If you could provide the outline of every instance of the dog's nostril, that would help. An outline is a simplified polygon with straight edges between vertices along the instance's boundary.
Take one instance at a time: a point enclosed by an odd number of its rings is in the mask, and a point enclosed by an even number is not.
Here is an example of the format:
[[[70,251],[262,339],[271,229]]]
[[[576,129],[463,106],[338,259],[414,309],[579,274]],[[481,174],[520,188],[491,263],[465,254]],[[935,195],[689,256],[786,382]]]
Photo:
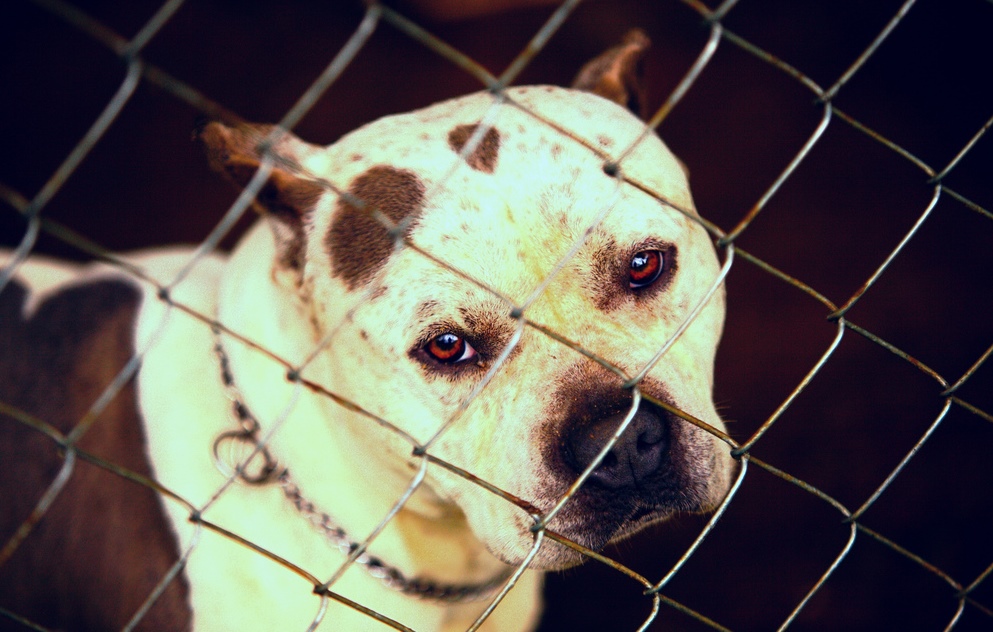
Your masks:
[[[660,470],[666,461],[668,449],[668,427],[663,415],[652,408],[642,406],[636,413],[625,431],[589,477],[592,482],[611,489],[638,487],[645,483],[645,479]],[[592,462],[614,434],[619,425],[627,415],[626,411],[595,421],[591,424],[576,428],[567,436],[564,452],[565,461],[578,475]]]
[[[618,462],[617,456],[615,455],[614,451],[612,451],[605,455],[598,468],[612,468],[617,466]]]
[[[661,424],[649,424],[637,437],[637,442],[636,447],[639,452],[645,452],[653,450],[664,438],[664,433]]]

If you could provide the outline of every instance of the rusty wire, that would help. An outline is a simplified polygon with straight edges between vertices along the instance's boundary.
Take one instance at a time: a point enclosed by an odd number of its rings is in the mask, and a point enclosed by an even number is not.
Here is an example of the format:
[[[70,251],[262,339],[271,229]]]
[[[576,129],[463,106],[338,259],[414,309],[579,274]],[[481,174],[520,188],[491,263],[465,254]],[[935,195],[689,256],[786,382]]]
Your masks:
[[[941,424],[953,405],[991,423],[992,414],[955,395],[961,386],[993,355],[993,345],[983,351],[963,375],[946,378],[908,353],[846,318],[848,312],[887,270],[931,214],[942,194],[986,218],[993,219],[990,209],[945,186],[945,178],[993,125],[991,117],[942,168],[933,168],[897,144],[834,106],[834,100],[913,8],[915,0],[907,0],[846,70],[825,90],[799,70],[725,27],[723,20],[737,9],[737,0],[728,0],[713,11],[698,0],[681,0],[700,15],[710,35],[693,65],[646,126],[645,134],[658,127],[695,84],[720,46],[737,46],[792,78],[815,96],[822,113],[818,123],[790,161],[738,223],[726,232],[704,219],[700,219],[724,253],[725,264],[705,302],[721,283],[736,257],[816,300],[836,334],[816,363],[751,436],[739,442],[687,414],[655,401],[685,420],[719,436],[742,463],[730,493],[696,539],[670,570],[654,581],[603,555],[585,548],[548,528],[549,521],[564,507],[628,425],[642,395],[637,383],[673,342],[669,340],[635,377],[526,315],[527,307],[544,288],[544,284],[521,306],[459,270],[456,262],[447,262],[402,238],[396,246],[410,249],[505,301],[518,324],[514,345],[525,327],[547,336],[589,358],[628,382],[633,394],[631,409],[608,444],[551,509],[544,511],[430,452],[433,443],[458,417],[444,421],[435,435],[423,444],[386,419],[300,375],[317,350],[300,364],[280,357],[218,321],[175,300],[170,291],[211,251],[244,213],[281,157],[268,151],[254,177],[212,233],[202,241],[181,272],[171,280],[158,279],[44,215],[43,210],[117,118],[142,80],[155,84],[174,97],[215,118],[236,122],[241,118],[190,85],[142,59],[142,52],[182,4],[182,0],[167,0],[134,37],[126,39],[64,0],[33,0],[39,5],[110,49],[126,67],[122,83],[88,131],[36,194],[25,195],[0,183],[0,198],[26,218],[28,226],[12,259],[0,272],[0,291],[33,249],[39,233],[46,232],[154,287],[170,314],[174,310],[192,317],[283,365],[289,381],[362,415],[408,443],[421,465],[405,494],[362,545],[363,551],[418,487],[429,467],[439,468],[470,481],[528,513],[534,520],[534,547],[470,630],[476,629],[513,586],[546,539],[570,548],[634,581],[651,603],[651,611],[639,630],[649,627],[664,605],[716,630],[728,628],[664,594],[665,588],[718,523],[751,469],[758,468],[791,484],[836,510],[849,527],[849,536],[835,557],[779,627],[788,628],[852,549],[858,535],[865,534],[947,582],[959,605],[947,627],[953,627],[967,606],[993,619],[993,606],[974,600],[973,591],[993,573],[993,563],[971,581],[960,581],[858,520],[902,472]],[[930,201],[869,278],[840,307],[808,285],[734,244],[834,124],[848,124],[919,169],[933,190]],[[845,333],[851,331],[907,362],[941,385],[942,409],[896,467],[859,507],[852,509],[811,484],[753,455],[753,449],[832,357]],[[33,513],[0,549],[0,570],[61,492],[80,459],[153,490],[186,509],[198,535],[130,621],[128,629],[136,625],[194,552],[201,529],[218,533],[290,568],[322,599],[310,629],[318,627],[331,600],[347,605],[399,630],[408,628],[329,589],[360,553],[356,551],[327,581],[202,517],[205,506],[197,506],[156,482],[75,446],[103,408],[136,372],[143,350],[139,350],[67,435],[37,419],[0,401],[0,412],[48,437],[63,449],[64,465],[38,502]],[[473,77],[493,93],[497,107],[520,107],[501,93],[550,39],[579,2],[565,1],[503,72],[495,74],[426,30],[402,12],[369,1],[364,18],[348,42],[281,119],[282,127],[292,129],[348,66],[382,22],[416,40]],[[619,186],[634,186],[669,204],[660,194],[615,169],[641,139],[615,156],[606,155],[556,122],[528,113],[596,154],[608,170],[614,166]],[[487,127],[481,124],[461,152],[468,155],[482,139]],[[2,608],[0,614],[31,629],[45,629]],[[510,354],[511,344],[487,374],[491,377]],[[392,230],[398,229],[374,209],[365,209]],[[461,407],[460,413],[486,384],[485,379]],[[681,332],[699,310],[699,306],[686,316]],[[558,264],[560,268],[576,252],[577,245]]]

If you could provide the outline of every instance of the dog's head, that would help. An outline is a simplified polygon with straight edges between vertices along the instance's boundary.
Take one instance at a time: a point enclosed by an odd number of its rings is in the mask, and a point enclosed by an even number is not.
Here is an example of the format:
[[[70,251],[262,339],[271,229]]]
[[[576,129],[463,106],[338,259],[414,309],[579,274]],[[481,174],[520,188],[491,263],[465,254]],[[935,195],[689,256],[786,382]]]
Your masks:
[[[661,402],[723,431],[711,399],[713,362],[724,318],[723,290],[712,291],[720,270],[713,246],[696,217],[684,169],[656,135],[649,133],[626,106],[641,107],[631,70],[646,42],[636,37],[587,67],[577,80],[578,89],[526,87],[508,89],[503,97],[479,93],[371,123],[326,148],[311,146],[286,133],[272,147],[276,164],[257,197],[270,214],[279,250],[271,276],[306,307],[315,342],[330,337],[319,362],[329,389],[426,443],[448,424],[428,451],[546,512],[557,502],[629,417],[626,431],[549,527],[592,549],[676,512],[713,509],[727,491],[732,463],[723,441],[654,402]],[[458,505],[476,536],[508,563],[521,560],[533,545],[532,516],[491,491],[434,467],[427,483],[437,502]],[[259,164],[263,141],[273,128],[211,124],[200,131],[214,165],[244,186]],[[411,445],[398,441],[367,449],[380,470],[410,479]],[[547,542],[533,563],[538,568],[564,567],[581,560],[573,550]],[[339,407],[327,422],[355,428],[373,423],[360,414]],[[656,363],[651,360],[700,305],[698,313]],[[632,411],[636,395],[624,382],[649,367],[637,387],[640,404]]]

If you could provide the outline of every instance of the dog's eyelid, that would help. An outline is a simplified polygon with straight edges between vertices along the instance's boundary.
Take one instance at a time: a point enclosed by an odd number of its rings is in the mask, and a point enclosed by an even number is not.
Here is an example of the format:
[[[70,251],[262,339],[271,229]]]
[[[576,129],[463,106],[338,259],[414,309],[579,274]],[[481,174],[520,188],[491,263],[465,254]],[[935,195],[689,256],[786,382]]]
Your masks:
[[[626,261],[629,261],[636,255],[642,252],[654,250],[661,252],[668,259],[673,259],[677,249],[674,243],[660,238],[647,238],[632,243],[625,249],[620,249],[620,257]]]

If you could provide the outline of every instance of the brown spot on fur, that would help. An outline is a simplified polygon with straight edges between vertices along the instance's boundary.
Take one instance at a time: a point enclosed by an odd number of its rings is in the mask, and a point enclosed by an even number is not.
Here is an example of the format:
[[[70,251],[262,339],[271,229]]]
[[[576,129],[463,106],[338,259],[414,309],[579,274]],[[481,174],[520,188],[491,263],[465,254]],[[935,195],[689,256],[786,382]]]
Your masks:
[[[375,301],[385,295],[389,288],[384,285],[380,285],[371,294],[368,299],[370,303]]]
[[[416,317],[421,320],[426,320],[430,318],[433,312],[437,309],[438,305],[437,301],[431,300],[420,303],[416,310]]]
[[[377,210],[394,223],[410,220],[403,233],[405,237],[409,236],[423,207],[425,188],[416,175],[411,172],[380,164],[371,168],[354,179],[348,193],[365,204],[361,209],[343,196],[337,202],[335,215],[324,243],[331,259],[333,272],[351,290],[366,282],[385,264],[393,250],[393,242],[386,227],[372,213]]]
[[[476,338],[479,351],[490,361],[494,360],[501,354],[512,338],[516,329],[516,324],[512,319],[508,318],[502,309],[498,312],[491,308],[474,308],[462,307],[458,310],[466,327]],[[521,345],[517,345],[510,353],[507,362],[514,358],[521,350]]]
[[[493,173],[496,167],[500,144],[500,133],[494,128],[490,128],[485,132],[473,151],[466,158],[466,162],[472,169],[487,173]],[[471,125],[458,125],[448,133],[448,144],[456,153],[460,153],[478,128],[478,124]]]
[[[593,250],[590,258],[591,272],[591,279],[587,290],[596,308],[604,312],[610,312],[620,304],[625,293],[622,283],[624,282],[618,270],[619,267],[616,242],[611,238],[605,242],[597,245]]]
[[[78,630],[121,630],[178,558],[178,546],[155,492],[81,459],[76,462],[65,488],[0,572],[0,605],[49,629]],[[133,354],[133,321],[141,297],[134,287],[119,281],[106,280],[69,288],[45,300],[27,321],[21,312],[27,291],[16,282],[10,284],[0,295],[0,400],[69,433]],[[4,463],[0,486],[0,541],[5,542],[27,516],[64,463],[54,441],[14,419],[0,414],[0,463]],[[145,477],[151,476],[133,378],[109,403],[82,438],[78,447]],[[182,574],[173,580],[139,624],[137,630],[190,630],[191,619],[186,582]]]

